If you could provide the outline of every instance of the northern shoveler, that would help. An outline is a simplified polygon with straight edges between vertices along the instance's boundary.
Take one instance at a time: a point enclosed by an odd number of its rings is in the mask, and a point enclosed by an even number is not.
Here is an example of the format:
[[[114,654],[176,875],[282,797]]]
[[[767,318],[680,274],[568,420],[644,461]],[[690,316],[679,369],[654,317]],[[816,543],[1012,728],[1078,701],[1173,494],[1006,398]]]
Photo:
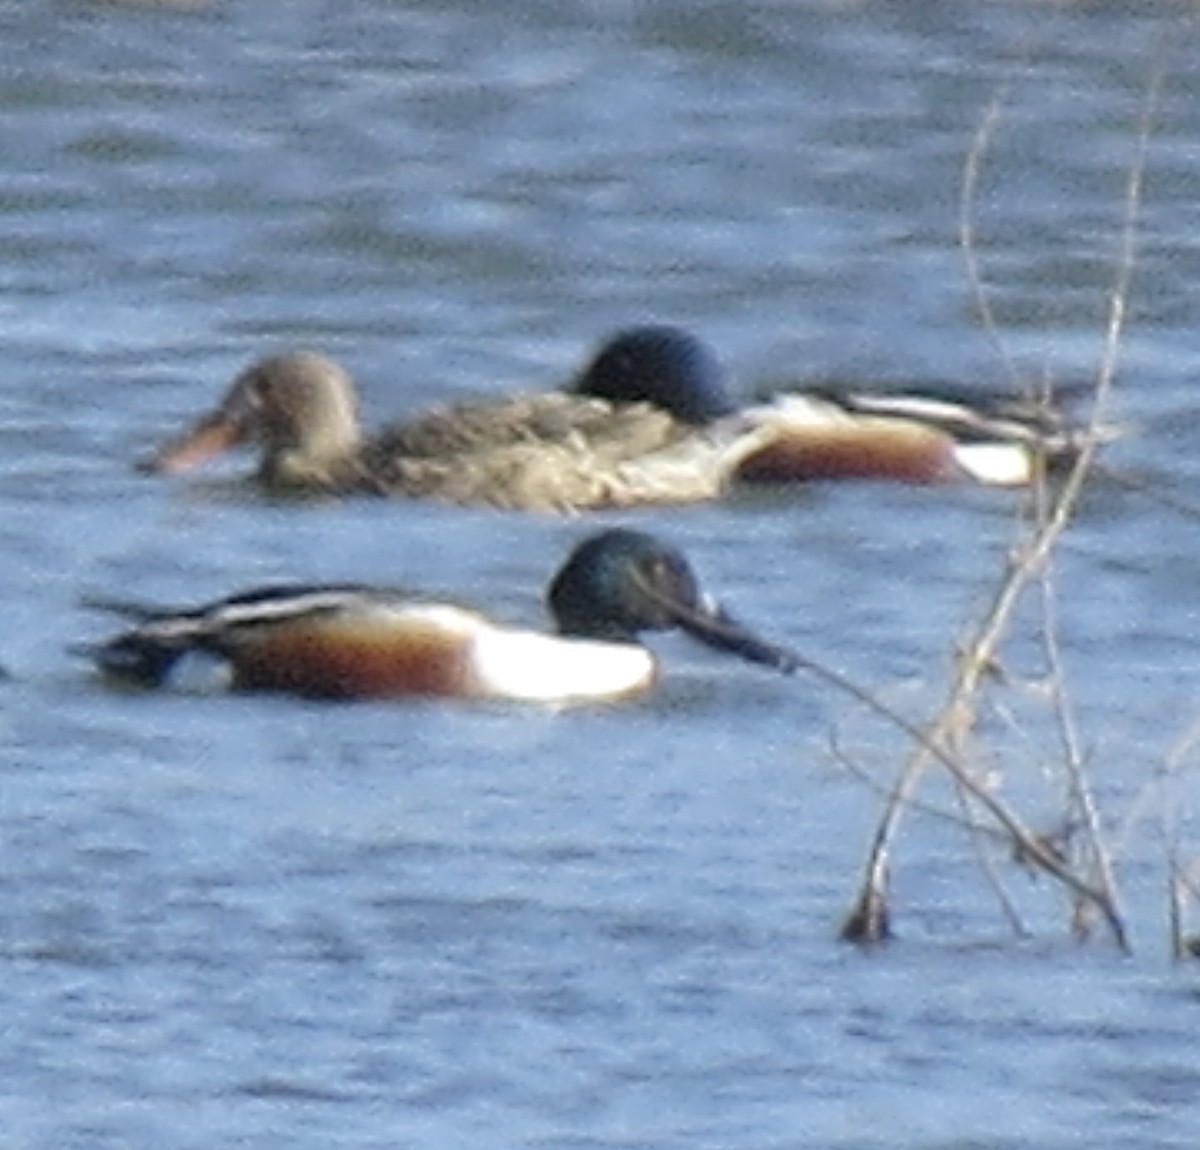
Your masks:
[[[570,390],[447,406],[364,439],[359,425],[355,389],[348,372],[327,357],[306,351],[272,357],[254,364],[236,379],[218,407],[139,465],[149,473],[185,471],[224,450],[246,443],[262,449],[258,478],[273,491],[330,494],[375,493],[526,510],[561,511],[708,500],[720,495],[741,460],[766,442],[771,432],[757,430],[740,417],[724,391],[719,365],[704,344],[684,332],[668,328],[640,328],[611,340]],[[593,380],[606,392],[601,397],[589,389]]]
[[[1080,435],[1055,413],[1007,399],[971,403],[945,395],[855,393],[815,389],[740,408],[731,400],[717,359],[701,341],[681,328],[650,326],[624,330],[605,343],[568,390],[445,407],[363,440],[352,379],[340,365],[317,353],[297,352],[261,360],[239,375],[218,408],[140,465],[149,472],[180,472],[240,443],[260,446],[259,479],[274,489],[338,493],[369,492],[529,510],[563,510],[702,501],[717,497],[735,482],[775,482],[835,478],[876,478],[927,484],[962,479],[1007,486],[1028,483],[1046,464],[1074,456]]]
[[[288,693],[314,699],[392,698],[410,696],[446,696],[552,703],[613,700],[637,694],[651,687],[657,676],[656,658],[637,639],[642,632],[679,628],[709,646],[786,673],[797,667],[795,655],[754,635],[701,590],[691,566],[680,552],[649,535],[626,529],[611,529],[589,538],[573,551],[548,587],[548,606],[558,628],[555,635],[501,625],[470,609],[397,592],[352,585],[265,587],[194,609],[175,611],[104,602],[92,604],[136,620],[132,628],[88,652],[104,675],[134,687],[170,686],[184,658],[195,653],[217,658],[228,667],[231,688]]]
[[[979,395],[964,388],[941,386],[918,392],[887,391],[871,392],[811,385],[807,390],[779,394],[759,405],[742,409],[742,417],[767,441],[737,463],[735,479],[745,483],[775,483],[827,479],[874,479],[926,485],[966,481],[985,486],[1022,487],[1069,466],[1081,451],[1087,432],[1051,403],[1009,395]]]

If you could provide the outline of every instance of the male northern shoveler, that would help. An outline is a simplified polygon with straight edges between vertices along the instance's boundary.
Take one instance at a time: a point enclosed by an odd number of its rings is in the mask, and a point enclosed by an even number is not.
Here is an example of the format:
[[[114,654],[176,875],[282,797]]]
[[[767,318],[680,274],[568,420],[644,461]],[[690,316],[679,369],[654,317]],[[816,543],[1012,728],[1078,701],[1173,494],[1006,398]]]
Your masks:
[[[498,624],[470,609],[400,593],[352,585],[271,587],[246,592],[193,610],[167,611],[125,604],[96,604],[136,620],[134,627],[90,651],[103,674],[132,686],[169,686],[182,659],[196,652],[227,663],[233,689],[283,692],[316,699],[394,698],[408,696],[449,696],[552,703],[613,700],[648,690],[657,676],[656,658],[637,639],[642,632],[679,628],[710,646],[787,673],[797,666],[795,655],[754,635],[701,590],[693,570],[681,553],[646,534],[615,528],[591,537],[574,550],[548,587],[548,603],[558,634],[547,634]]]
[[[308,351],[261,360],[238,377],[218,408],[141,465],[149,472],[179,472],[237,444],[257,444],[263,453],[258,477],[273,488],[337,493],[368,492],[533,510],[562,510],[701,501],[718,497],[734,482],[775,482],[835,478],[875,478],[927,484],[962,479],[1007,486],[1026,484],[1047,465],[1075,456],[1081,437],[1056,413],[1006,398],[973,403],[941,394],[873,394],[815,389],[740,408],[732,401],[715,355],[683,329],[653,325],[622,331],[605,343],[569,390],[446,407],[363,440],[353,382],[338,363]]]
[[[742,410],[743,417],[762,435],[764,427],[775,430],[763,446],[752,451],[737,465],[736,480],[746,483],[774,483],[826,479],[875,479],[917,484],[936,484],[966,481],[985,486],[1021,487],[1069,466],[1080,453],[1087,431],[1050,403],[1009,395],[979,395],[960,387],[936,387],[917,392],[887,391],[867,392],[850,389],[813,386],[804,391],[776,394],[771,400]]]

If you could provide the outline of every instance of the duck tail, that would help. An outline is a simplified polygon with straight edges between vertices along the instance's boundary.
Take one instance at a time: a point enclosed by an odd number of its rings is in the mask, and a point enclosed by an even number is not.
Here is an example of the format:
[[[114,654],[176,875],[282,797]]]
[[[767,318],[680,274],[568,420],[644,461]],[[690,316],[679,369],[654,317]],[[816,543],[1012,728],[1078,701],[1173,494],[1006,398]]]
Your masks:
[[[135,629],[104,642],[75,648],[76,653],[91,660],[101,675],[115,682],[132,687],[151,689],[161,687],[169,681],[178,663],[189,649],[186,645],[174,644],[150,633]]]
[[[82,604],[86,609],[117,616],[134,624],[130,629],[106,641],[72,647],[73,653],[90,660],[104,677],[129,686],[151,688],[163,686],[170,678],[179,660],[196,646],[195,628],[178,625],[168,626],[161,624],[171,613],[145,603],[101,597],[85,597]]]

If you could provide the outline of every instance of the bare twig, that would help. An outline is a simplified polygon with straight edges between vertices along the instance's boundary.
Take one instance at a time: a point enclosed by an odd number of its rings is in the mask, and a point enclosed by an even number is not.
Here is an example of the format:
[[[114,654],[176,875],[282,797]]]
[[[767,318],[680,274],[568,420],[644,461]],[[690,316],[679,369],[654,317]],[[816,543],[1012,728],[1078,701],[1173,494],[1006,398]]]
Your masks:
[[[796,657],[797,666],[856,700],[906,733],[917,746],[917,756],[924,762],[931,758],[948,770],[956,785],[969,795],[1001,826],[1023,859],[1053,875],[1082,898],[1089,901],[1102,901],[1102,894],[1077,877],[1043,838],[1030,832],[1015,813],[949,751],[943,732],[923,730],[880,699],[840,673],[801,655]]]
[[[858,897],[843,927],[843,937],[857,942],[881,942],[890,931],[887,890],[891,851],[904,812],[932,760],[950,768],[955,781],[997,819],[1026,857],[1058,877],[1082,901],[1102,914],[1119,948],[1129,949],[1124,922],[1118,908],[1107,854],[1099,849],[1098,819],[1081,770],[1076,770],[1074,788],[1089,829],[1101,886],[1080,878],[1041,841],[1029,834],[1014,815],[990,796],[946,749],[955,745],[972,725],[982,686],[1019,601],[1030,582],[1046,571],[1055,547],[1071,521],[1103,437],[1105,416],[1114,382],[1136,260],[1136,242],[1148,143],[1164,75],[1160,66],[1148,86],[1138,136],[1138,151],[1127,180],[1124,217],[1116,278],[1110,296],[1104,350],[1094,389],[1092,410],[1079,455],[1027,543],[1012,558],[992,602],[958,664],[946,701],[934,723],[919,735],[876,828]],[[985,324],[993,334],[996,328],[981,287],[970,220],[978,176],[999,115],[999,93],[989,108],[965,166],[962,240],[968,251],[969,269]],[[1057,700],[1067,746],[1078,747],[1064,694]],[[1029,842],[1036,848],[1025,855]]]
[[[1143,786],[1123,821],[1120,838],[1125,841],[1150,810],[1157,811],[1163,839],[1166,865],[1168,942],[1170,953],[1177,960],[1197,957],[1196,945],[1186,934],[1187,904],[1200,899],[1195,873],[1195,861],[1190,867],[1184,860],[1180,840],[1182,780],[1186,764],[1200,742],[1200,721],[1194,721],[1167,752],[1151,779]]]
[[[959,243],[965,261],[967,278],[971,289],[978,317],[1003,367],[1011,385],[1017,385],[1019,378],[1017,370],[1000,335],[979,262],[974,223],[979,184],[984,159],[990,151],[991,145],[1010,86],[1007,81],[996,90],[983,116],[964,163],[962,188],[960,198]]]

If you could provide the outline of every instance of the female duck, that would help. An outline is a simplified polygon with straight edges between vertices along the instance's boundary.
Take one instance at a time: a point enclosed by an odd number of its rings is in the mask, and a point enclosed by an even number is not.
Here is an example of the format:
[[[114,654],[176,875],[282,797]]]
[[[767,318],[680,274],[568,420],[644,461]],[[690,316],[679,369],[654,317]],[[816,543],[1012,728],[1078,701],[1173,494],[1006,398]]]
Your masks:
[[[560,704],[625,698],[649,690],[658,676],[656,659],[637,639],[644,632],[679,628],[709,646],[786,673],[797,667],[795,655],[754,635],[704,593],[684,555],[649,535],[615,528],[591,537],[574,550],[548,587],[548,605],[558,633],[550,634],[509,627],[460,606],[390,591],[350,585],[271,587],[249,591],[193,610],[164,611],[123,604],[98,605],[136,619],[135,626],[91,651],[100,671],[119,682],[142,687],[169,686],[180,663],[192,652],[215,657],[227,665],[232,689],[281,692],[314,699],[395,698],[409,696],[463,697]]]
[[[603,346],[569,390],[446,407],[363,440],[353,382],[341,366],[313,352],[300,352],[263,359],[239,376],[218,408],[141,465],[150,472],[182,472],[237,444],[257,445],[262,453],[258,477],[271,489],[333,493],[368,492],[528,510],[571,510],[711,500],[736,483],[858,478],[934,484],[959,479],[1008,486],[1026,484],[1047,465],[1071,459],[1080,447],[1080,435],[1054,413],[1007,399],[968,402],[960,396],[808,390],[739,409],[727,391],[719,363],[705,345],[683,329],[651,326],[621,331]]]
[[[258,446],[262,454],[257,478],[272,491],[335,494],[370,493],[527,510],[558,511],[709,500],[720,494],[741,461],[769,439],[739,416],[725,393],[719,365],[704,345],[686,333],[672,328],[642,328],[621,334],[603,349],[573,389],[443,407],[364,439],[359,423],[354,385],[347,372],[332,360],[311,352],[292,353],[261,360],[238,377],[219,406],[140,465],[154,473],[185,471],[221,452],[240,445]]]

